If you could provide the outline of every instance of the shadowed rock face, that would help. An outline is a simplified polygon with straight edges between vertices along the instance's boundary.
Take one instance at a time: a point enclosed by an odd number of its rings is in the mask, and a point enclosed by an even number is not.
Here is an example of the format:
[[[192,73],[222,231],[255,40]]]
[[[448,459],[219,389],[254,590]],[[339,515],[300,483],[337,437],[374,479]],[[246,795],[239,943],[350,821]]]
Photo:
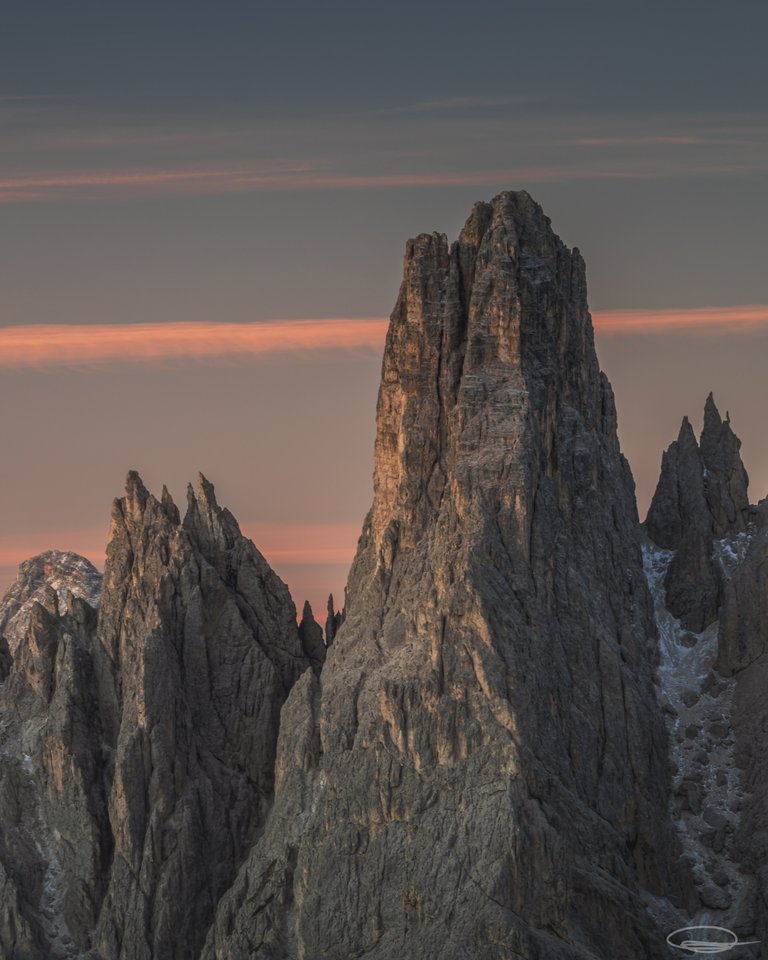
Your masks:
[[[684,419],[680,437],[663,456],[661,476],[645,526],[650,537],[660,547],[675,551],[671,557],[649,545],[650,573],[667,565],[659,605],[667,659],[662,684],[669,699],[670,730],[678,771],[674,794],[687,853],[696,863],[696,882],[706,922],[735,930],[742,938],[762,940],[761,956],[767,956],[768,928],[768,756],[766,691],[768,683],[768,504],[748,505],[746,472],[740,459],[740,444],[727,419],[722,421],[711,394],[706,402],[700,445]],[[669,621],[667,611],[682,622]]]
[[[323,638],[323,630],[314,617],[311,605],[307,600],[303,608],[301,621],[298,628],[301,645],[315,672],[319,674],[325,660],[326,650]]]
[[[667,816],[669,789],[665,732],[653,685],[655,629],[642,567],[632,476],[619,450],[612,392],[595,359],[582,258],[558,241],[541,209],[524,193],[508,193],[476,206],[456,244],[437,234],[421,235],[407,245],[403,282],[387,338],[378,404],[374,499],[350,576],[345,620],[329,649],[318,690],[304,677],[284,707],[278,756],[285,758],[270,824],[219,907],[205,958],[456,958],[666,956],[664,937],[644,895],[682,895],[683,882],[675,877],[676,839]]]
[[[688,419],[684,418],[678,438],[663,455],[660,478],[645,521],[646,531],[656,545],[676,552],[669,566],[665,582],[667,608],[690,630],[698,633],[717,619],[722,597],[722,578],[713,559],[714,541],[745,531],[749,520],[748,479],[740,454],[741,442],[732,431],[729,418],[722,420],[710,392],[705,404],[703,431],[698,444]]]
[[[9,677],[0,691],[0,898],[0,954],[15,958],[71,957],[74,944],[88,944],[104,891],[113,848],[106,807],[111,764],[97,703],[93,650],[96,621],[95,611],[84,601],[69,595],[66,614],[59,613],[57,593],[49,587],[30,611],[26,634],[18,648]]]
[[[768,811],[765,690],[768,658],[765,509],[749,508],[738,440],[709,397],[700,444],[686,419],[668,452],[646,526],[647,580],[643,570],[632,477],[618,446],[612,391],[595,358],[582,257],[562,245],[538,205],[526,193],[508,193],[476,206],[455,244],[435,233],[408,242],[402,284],[387,338],[378,403],[373,505],[365,523],[341,612],[329,598],[326,640],[307,603],[299,627],[289,593],[201,476],[182,518],[166,490],[157,500],[133,473],[114,509],[99,612],[67,591],[38,583],[14,657],[0,635],[0,955],[17,960],[490,960],[658,960],[668,956],[665,935],[706,907],[744,934],[768,940]],[[663,634],[660,688],[675,739],[669,741],[653,677],[660,658],[653,605]],[[700,629],[719,614],[719,651],[713,674],[715,631],[688,633],[669,612]],[[730,766],[708,780],[699,770],[718,758]],[[672,787],[669,744],[679,765]]]
[[[219,898],[260,830],[274,790],[275,758],[280,709],[291,687],[310,663],[302,651],[290,594],[228,512],[217,505],[211,485],[201,476],[196,492],[190,489],[184,521],[165,490],[160,501],[149,494],[136,474],[129,475],[125,498],[115,501],[99,616],[79,600],[62,617],[54,592],[32,610],[29,626],[0,695],[1,818],[14,829],[2,833],[0,882],[7,893],[0,916],[0,953],[20,958],[70,957],[83,953],[106,960],[197,957]]]
[[[743,916],[745,930],[753,931],[764,944],[768,942],[768,779],[768,705],[766,699],[768,688],[768,502],[763,501],[756,510],[756,521],[746,556],[725,587],[720,618],[716,669],[725,676],[736,679],[731,722],[736,738],[736,755],[745,793],[736,840],[743,871],[751,880],[750,891],[753,898]]]

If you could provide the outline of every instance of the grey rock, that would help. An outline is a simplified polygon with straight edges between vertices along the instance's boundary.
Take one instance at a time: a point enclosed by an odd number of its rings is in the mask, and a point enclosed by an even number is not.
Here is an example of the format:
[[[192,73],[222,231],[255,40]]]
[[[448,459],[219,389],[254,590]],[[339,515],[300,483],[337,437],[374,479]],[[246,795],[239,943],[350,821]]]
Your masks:
[[[211,485],[202,477],[190,495],[184,521],[166,491],[157,501],[132,472],[124,496],[114,506],[99,618],[87,604],[69,596],[64,613],[50,587],[32,609],[27,630],[0,694],[1,736],[0,816],[6,826],[0,846],[1,881],[7,893],[0,921],[0,954],[39,960],[82,953],[95,960],[185,960],[198,956],[217,903],[262,827],[273,795],[279,714],[290,688],[310,664],[301,647],[293,603],[286,588],[226,510],[218,506]]]
[[[440,956],[443,960],[666,956],[660,920],[642,907],[641,891],[685,899],[688,882],[676,872],[680,848],[666,808],[670,788],[665,729],[653,686],[655,630],[642,568],[631,473],[619,450],[612,392],[595,356],[582,258],[559,242],[542,210],[524,193],[508,193],[476,206],[456,244],[438,234],[422,235],[407,244],[403,285],[388,331],[378,404],[374,497],[350,575],[346,619],[330,647],[320,680],[318,701],[296,687],[287,705],[291,739],[303,730],[299,765],[290,763],[276,794],[275,812],[218,909],[204,958],[358,957],[379,960]]]
[[[714,560],[714,540],[733,536],[745,530],[751,514],[747,492],[748,477],[740,456],[741,442],[732,430],[728,416],[722,420],[710,392],[705,404],[703,431],[698,444],[688,419],[684,418],[678,438],[663,455],[660,478],[645,521],[646,532],[658,546],[675,551],[665,579],[666,601],[668,608],[689,631],[700,632],[717,619],[722,599],[723,577]]]
[[[731,429],[729,414],[723,422],[710,392],[705,405],[704,422],[700,442],[701,455],[706,470],[705,479],[705,496],[712,520],[714,537],[720,538],[745,530],[749,513],[748,476],[740,456],[741,441]]]
[[[718,618],[721,592],[721,580],[713,559],[713,545],[711,536],[706,536],[694,528],[686,533],[670,564],[665,578],[666,604],[670,612],[679,619],[688,631],[701,632]]]
[[[684,690],[681,696],[681,700],[684,705],[689,708],[693,706],[699,701],[700,697],[699,692],[691,688]]]
[[[330,594],[328,599],[325,631],[326,645],[330,646],[344,621],[345,613],[345,608],[337,611],[335,609],[333,594]]]
[[[728,892],[712,883],[705,883],[700,890],[700,897],[704,906],[715,910],[725,910],[732,904],[732,898]]]
[[[302,617],[298,630],[302,649],[312,665],[315,672],[319,673],[325,660],[326,652],[322,627],[315,621],[310,603],[306,601],[303,606]]]
[[[705,491],[703,458],[688,418],[684,416],[677,440],[672,443],[662,457],[661,474],[649,508],[645,523],[648,534],[657,545],[666,549],[676,550],[690,530],[697,530],[705,535],[712,533]]]
[[[719,625],[717,671],[724,676],[729,676],[744,669],[768,652],[768,530],[761,529],[752,540],[744,560],[725,586],[723,604]]]
[[[47,587],[55,589],[63,609],[68,594],[84,599],[93,607],[98,607],[102,586],[102,575],[89,560],[73,552],[53,550],[48,550],[21,563],[16,578],[0,601],[0,635],[5,636],[12,654],[24,634],[31,610],[34,604],[41,601]]]
[[[723,740],[730,734],[730,726],[726,721],[721,720],[710,722],[707,727],[708,733],[716,740]]]
[[[4,636],[0,635],[0,683],[4,682],[9,673],[12,661],[12,655],[8,644]]]

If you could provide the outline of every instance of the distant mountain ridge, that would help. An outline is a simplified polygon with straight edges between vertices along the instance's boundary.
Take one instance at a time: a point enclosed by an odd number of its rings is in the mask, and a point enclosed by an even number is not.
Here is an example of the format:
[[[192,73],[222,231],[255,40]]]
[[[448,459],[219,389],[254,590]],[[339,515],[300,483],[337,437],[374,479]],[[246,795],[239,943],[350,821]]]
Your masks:
[[[686,423],[666,454],[647,523],[638,522],[631,471],[619,448],[613,393],[595,354],[583,258],[560,241],[540,206],[523,190],[475,205],[456,242],[434,232],[407,242],[400,292],[389,325],[378,400],[373,497],[339,614],[330,599],[325,639],[308,603],[299,624],[289,591],[200,475],[182,514],[165,489],[156,498],[133,471],[114,506],[99,606],[39,581],[39,563],[6,609],[28,610],[13,649],[0,648],[0,953],[14,960],[659,960],[670,956],[667,933],[706,922],[767,943],[768,777],[767,508],[750,506],[738,439],[709,397],[700,442]]]

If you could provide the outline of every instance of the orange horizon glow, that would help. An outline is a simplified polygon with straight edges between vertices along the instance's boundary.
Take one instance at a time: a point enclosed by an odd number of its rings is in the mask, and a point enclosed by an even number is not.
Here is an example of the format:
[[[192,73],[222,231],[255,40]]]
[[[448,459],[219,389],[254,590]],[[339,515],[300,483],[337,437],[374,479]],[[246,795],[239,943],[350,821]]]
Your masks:
[[[240,525],[244,535],[249,538],[264,555],[283,565],[307,565],[342,564],[351,562],[362,527],[362,517],[359,523],[346,522],[330,523],[307,523],[247,521]],[[70,528],[19,534],[4,535],[0,547],[0,568],[17,567],[22,562],[48,550],[70,551],[81,554],[98,566],[103,566],[108,536],[108,523],[101,527]]]
[[[251,539],[278,575],[288,582],[300,618],[303,601],[308,598],[317,620],[324,620],[328,595],[336,584],[346,579],[346,571],[342,576],[340,568],[348,568],[353,560],[362,527],[362,520],[358,523],[287,523],[247,521],[240,525],[243,534]],[[58,529],[46,532],[5,536],[0,544],[0,599],[15,578],[16,570],[21,563],[48,550],[70,551],[85,557],[103,572],[109,529],[105,528]],[[315,571],[301,570],[305,567],[320,568]],[[343,599],[339,595],[337,605]]]
[[[326,353],[377,352],[382,349],[389,320],[384,317],[287,319],[248,323],[182,322],[126,324],[37,324],[0,327],[0,368],[44,368],[64,366],[90,366],[116,363],[178,361],[252,360],[280,354],[310,353],[315,357]],[[747,333],[768,327],[768,305],[754,304],[723,307],[605,310],[592,313],[597,334],[607,336],[694,331]]]
[[[734,306],[661,309],[626,309],[598,311],[592,315],[596,332],[609,335],[644,332],[660,333],[685,331],[692,328],[712,332],[753,332],[768,325],[768,304],[748,304]]]

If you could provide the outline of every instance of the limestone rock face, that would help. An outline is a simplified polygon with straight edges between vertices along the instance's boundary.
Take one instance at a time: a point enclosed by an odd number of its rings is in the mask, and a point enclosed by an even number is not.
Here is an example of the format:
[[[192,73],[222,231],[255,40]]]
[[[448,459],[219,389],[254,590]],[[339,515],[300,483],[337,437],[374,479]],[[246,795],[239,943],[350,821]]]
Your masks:
[[[683,901],[687,880],[676,872],[677,840],[667,813],[670,788],[665,729],[654,691],[655,626],[642,566],[632,476],[618,446],[613,392],[598,366],[587,307],[584,262],[557,239],[541,209],[526,193],[506,193],[475,207],[456,244],[437,234],[419,236],[407,244],[402,287],[388,331],[377,411],[374,498],[349,579],[346,618],[328,651],[316,696],[302,680],[284,708],[297,759],[280,772],[274,815],[219,908],[203,956],[220,960],[363,957],[367,960],[656,957],[668,956],[656,897]]]
[[[718,539],[745,530],[749,514],[748,477],[740,455],[741,442],[731,428],[729,415],[723,422],[710,392],[705,404],[704,421],[700,442],[701,453],[705,469],[705,491],[707,503],[712,520],[713,536]]]
[[[9,672],[12,661],[12,656],[7,642],[4,637],[0,634],[0,683],[4,682]]]
[[[326,652],[322,628],[317,622],[314,617],[311,605],[307,600],[303,606],[302,618],[298,630],[302,648],[305,654],[310,661],[316,673],[319,673],[325,660]]]
[[[721,579],[713,558],[713,538],[697,529],[691,529],[682,540],[671,562],[665,579],[666,605],[670,612],[679,619],[687,630],[698,633],[717,620],[721,597]]]
[[[744,560],[726,586],[720,620],[717,669],[723,675],[730,676],[743,670],[762,658],[768,657],[768,501],[764,501],[756,512],[756,528]]]
[[[242,536],[232,515],[218,506],[211,486],[202,476],[195,491],[190,488],[184,521],[166,491],[158,501],[132,472],[124,496],[114,504],[99,620],[87,604],[69,597],[63,613],[52,589],[32,608],[28,628],[0,693],[2,718],[0,816],[7,828],[0,843],[0,883],[7,893],[0,916],[0,953],[24,960],[87,956],[96,960],[187,960],[198,956],[216,904],[260,830],[273,795],[279,712],[291,688],[310,663],[302,650],[291,595],[252,543]]]
[[[325,636],[327,645],[330,646],[339,630],[344,620],[345,612],[343,608],[336,612],[333,595],[331,594],[328,599],[327,607],[326,628]]]
[[[710,522],[704,486],[704,465],[700,449],[688,418],[684,416],[678,437],[663,454],[660,478],[649,509],[645,523],[648,534],[658,546],[673,550],[677,549],[686,535],[693,529],[705,535],[710,533]]]
[[[686,439],[688,477],[683,486],[695,495],[695,510],[670,496],[670,464],[680,460],[680,442],[665,454],[660,482],[646,524],[648,534],[662,549],[646,544],[646,565],[662,637],[660,678],[676,775],[673,801],[686,856],[695,864],[695,883],[701,906],[693,919],[736,931],[743,939],[768,941],[768,878],[764,870],[768,849],[768,749],[765,734],[768,722],[765,700],[768,669],[768,502],[752,508],[747,500],[747,477],[729,420],[722,421],[710,393],[707,400],[700,446]]]
[[[0,635],[5,636],[12,654],[24,634],[33,605],[41,600],[47,587],[52,587],[57,592],[60,604],[64,604],[68,593],[85,600],[93,607],[97,608],[102,586],[102,576],[89,560],[73,552],[50,550],[27,560],[20,564],[17,577],[0,602]]]
[[[66,613],[59,614],[57,593],[49,587],[41,602],[33,606],[8,679],[0,689],[0,855],[0,885],[4,889],[0,917],[0,954],[15,958],[73,957],[76,948],[87,946],[95,921],[113,848],[107,813],[107,793],[111,758],[105,747],[97,703],[93,648],[97,613],[85,602],[69,595]]]
[[[698,444],[687,417],[683,419],[679,436],[663,455],[660,478],[645,521],[646,532],[657,546],[677,552],[669,565],[665,583],[667,608],[690,630],[700,632],[717,619],[722,597],[723,580],[714,561],[714,541],[744,532],[751,515],[747,493],[748,477],[740,456],[741,441],[734,435],[728,416],[723,422],[710,392],[705,404],[703,431]]]
[[[753,929],[756,937],[764,943],[768,941],[768,760],[768,706],[765,699],[768,686],[768,502],[763,501],[757,514],[757,529],[753,535],[745,558],[726,587],[719,628],[716,669],[725,676],[736,678],[731,723],[736,739],[737,764],[742,768],[741,783],[744,791],[740,819],[736,836],[743,871],[750,880],[750,891],[753,899],[744,915],[745,929]]]

